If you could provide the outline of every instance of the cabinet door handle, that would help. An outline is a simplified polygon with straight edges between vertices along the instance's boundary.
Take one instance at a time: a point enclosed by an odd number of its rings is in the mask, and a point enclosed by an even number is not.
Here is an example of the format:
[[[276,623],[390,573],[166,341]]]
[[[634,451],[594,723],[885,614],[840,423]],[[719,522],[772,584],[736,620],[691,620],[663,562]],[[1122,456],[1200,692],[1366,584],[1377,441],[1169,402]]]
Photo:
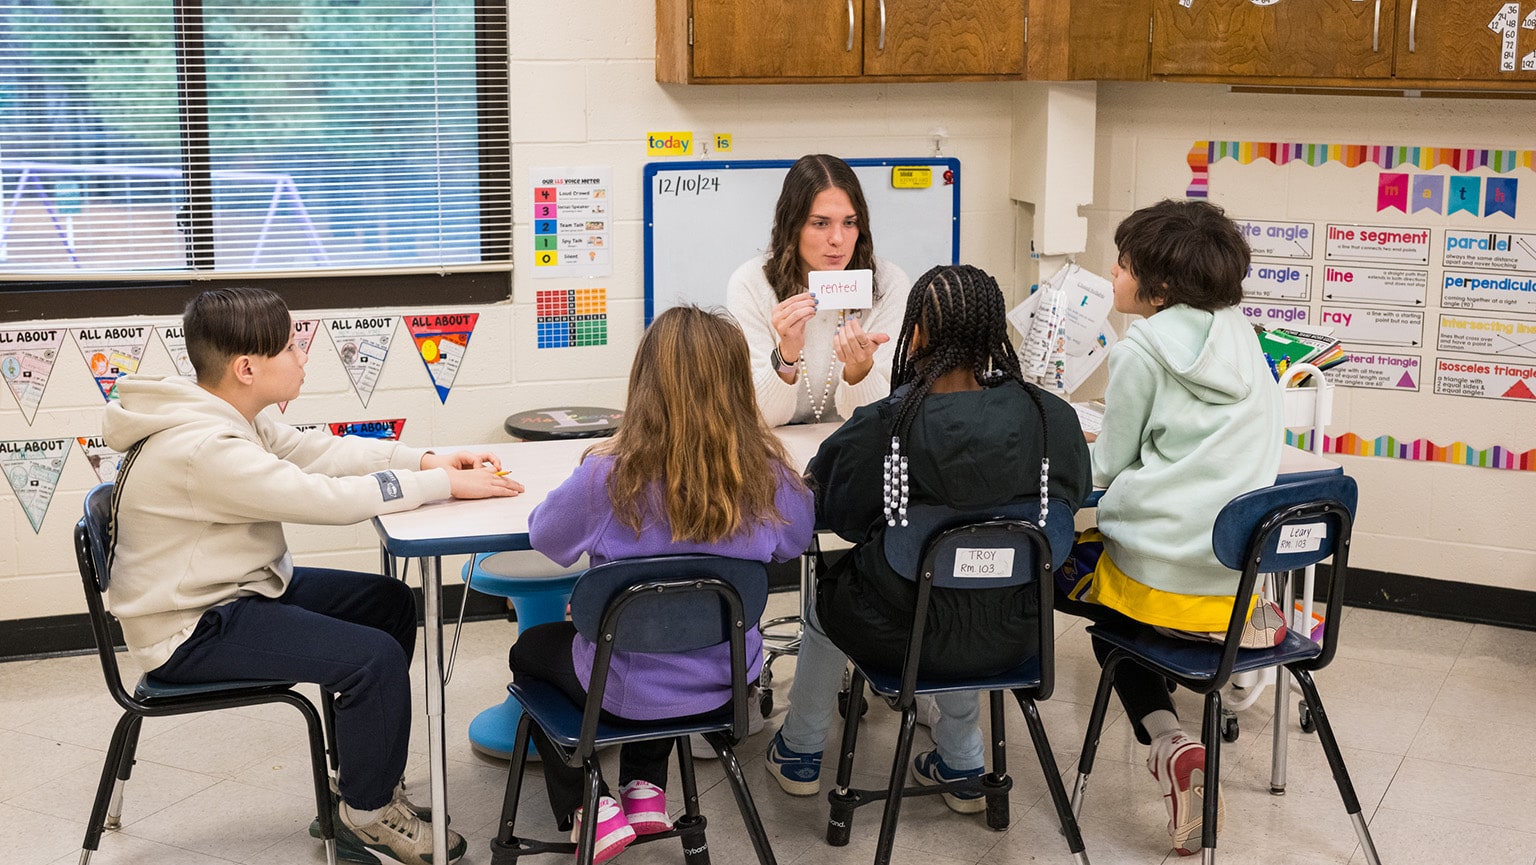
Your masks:
[[[1408,39],[1408,49],[1410,53],[1416,52],[1416,23],[1418,4],[1418,0],[1412,0],[1410,8],[1410,15]]]
[[[878,6],[879,10],[879,31],[877,49],[884,51],[886,39],[886,7],[885,0],[879,0]]]
[[[1374,11],[1373,34],[1373,54],[1379,51],[1381,0],[1375,0]]]
[[[855,13],[854,0],[847,0],[848,28],[848,32],[845,49],[846,52],[851,52],[854,46],[855,24]]]

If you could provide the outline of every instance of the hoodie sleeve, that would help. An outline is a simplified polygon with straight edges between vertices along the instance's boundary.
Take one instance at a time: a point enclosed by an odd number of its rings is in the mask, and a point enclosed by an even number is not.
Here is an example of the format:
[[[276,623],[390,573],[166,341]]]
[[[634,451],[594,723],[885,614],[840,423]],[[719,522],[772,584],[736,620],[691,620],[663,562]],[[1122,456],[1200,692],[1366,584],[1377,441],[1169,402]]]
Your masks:
[[[229,523],[275,521],[324,525],[348,525],[382,514],[412,509],[426,502],[451,496],[447,473],[442,470],[416,471],[389,468],[388,459],[378,459],[374,472],[338,477],[304,468],[264,449],[261,445],[228,429],[205,438],[186,453],[186,481],[189,500],[205,513],[208,521]],[[382,444],[330,437],[342,443],[342,451],[357,445]]]
[[[883,514],[883,460],[889,448],[890,420],[879,411],[884,403],[857,408],[852,417],[826,439],[808,466],[807,473],[814,479],[817,521],[819,526],[849,540],[862,540],[868,527]]]
[[[547,495],[543,501],[532,510],[529,517],[530,546],[563,567],[571,565],[584,554],[601,555],[597,547],[605,529],[615,517],[606,482],[612,459],[601,456],[588,456],[572,475]]]
[[[772,559],[776,562],[788,561],[801,555],[809,547],[815,526],[814,500],[812,492],[786,465],[778,468],[781,475],[776,495],[776,505],[780,514],[788,523],[777,526],[778,536]]]
[[[1111,352],[1108,360],[1109,374],[1105,397],[1105,411],[1101,430],[1090,447],[1093,485],[1107,488],[1121,472],[1141,462],[1141,446],[1146,433],[1156,389],[1156,377],[1149,361],[1131,343],[1122,341]]]

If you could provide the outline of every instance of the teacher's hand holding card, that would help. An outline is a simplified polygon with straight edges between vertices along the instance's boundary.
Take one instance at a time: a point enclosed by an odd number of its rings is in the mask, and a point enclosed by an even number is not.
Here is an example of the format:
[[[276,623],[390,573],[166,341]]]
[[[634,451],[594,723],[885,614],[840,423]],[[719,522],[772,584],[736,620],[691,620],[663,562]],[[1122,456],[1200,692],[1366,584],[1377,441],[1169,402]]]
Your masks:
[[[866,310],[872,305],[873,275],[870,270],[846,270],[842,271],[813,271],[808,274],[808,290],[816,298],[819,309],[854,310]],[[833,353],[843,365],[843,379],[851,383],[862,380],[872,370],[876,349],[891,339],[887,333],[869,333],[863,330],[859,317],[842,317],[833,339]]]

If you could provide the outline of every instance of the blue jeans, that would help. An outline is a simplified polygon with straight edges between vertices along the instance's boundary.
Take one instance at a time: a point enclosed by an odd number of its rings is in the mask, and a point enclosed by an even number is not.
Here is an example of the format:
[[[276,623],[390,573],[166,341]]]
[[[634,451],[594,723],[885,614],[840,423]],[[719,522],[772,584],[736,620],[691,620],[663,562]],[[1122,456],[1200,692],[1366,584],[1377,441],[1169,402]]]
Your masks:
[[[338,785],[344,802],[358,810],[371,810],[388,805],[407,764],[411,703],[409,669],[418,625],[413,592],[400,581],[377,575],[318,568],[296,568],[286,591],[279,598],[247,597],[205,611],[192,634],[153,675],[170,682],[191,683],[245,679],[263,679],[315,683],[334,694],[336,747],[339,767]]]
[[[801,640],[797,656],[795,675],[789,694],[790,707],[779,732],[786,747],[797,752],[822,752],[836,709],[836,699],[848,657],[824,634],[812,601],[804,606]],[[941,717],[931,732],[940,756],[951,769],[968,770],[984,767],[983,740],[978,726],[979,704],[977,692],[953,692],[936,695]]]

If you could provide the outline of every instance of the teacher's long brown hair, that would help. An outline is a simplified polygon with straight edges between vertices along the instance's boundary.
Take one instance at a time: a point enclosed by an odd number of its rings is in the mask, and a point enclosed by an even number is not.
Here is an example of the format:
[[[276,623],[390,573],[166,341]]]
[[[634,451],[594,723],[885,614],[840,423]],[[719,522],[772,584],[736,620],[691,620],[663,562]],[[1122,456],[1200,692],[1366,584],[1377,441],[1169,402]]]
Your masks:
[[[798,473],[788,468],[788,453],[766,425],[757,406],[746,341],[738,325],[727,316],[684,305],[659,314],[642,337],[631,371],[625,412],[618,434],[588,450],[615,457],[607,488],[618,519],[638,533],[653,509],[663,507],[675,541],[718,542],[756,524],[785,521],[774,500],[782,478],[799,484]]]
[[[806,289],[806,278],[799,252],[799,240],[817,194],[836,187],[846,193],[855,211],[859,232],[846,269],[876,269],[868,207],[858,177],[845,160],[826,154],[810,154],[798,159],[786,174],[776,206],[764,274],[780,302]],[[878,281],[874,296],[879,299]]]

